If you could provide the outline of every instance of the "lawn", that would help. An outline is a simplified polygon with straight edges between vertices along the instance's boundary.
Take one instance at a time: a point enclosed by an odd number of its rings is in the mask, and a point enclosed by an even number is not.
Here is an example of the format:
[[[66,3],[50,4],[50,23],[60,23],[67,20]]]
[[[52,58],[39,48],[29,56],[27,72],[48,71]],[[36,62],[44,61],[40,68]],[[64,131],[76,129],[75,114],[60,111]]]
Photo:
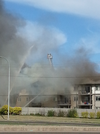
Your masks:
[[[84,118],[75,118],[61,117],[51,117],[39,116],[35,116],[21,115],[10,115],[10,121],[38,121],[51,122],[66,123],[95,123],[100,124],[100,119],[90,119],[86,118],[88,119]],[[5,121],[7,119],[7,115],[3,115],[3,117],[1,115],[0,117],[0,121]],[[4,120],[3,118],[4,117]]]

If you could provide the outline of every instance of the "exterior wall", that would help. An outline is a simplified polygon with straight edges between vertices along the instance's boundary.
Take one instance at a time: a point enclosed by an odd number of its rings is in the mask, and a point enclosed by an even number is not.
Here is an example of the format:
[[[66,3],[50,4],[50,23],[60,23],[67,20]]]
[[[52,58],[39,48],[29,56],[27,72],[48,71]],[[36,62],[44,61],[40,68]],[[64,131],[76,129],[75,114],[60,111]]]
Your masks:
[[[29,96],[24,95],[26,96],[22,95],[24,96],[19,96],[17,100],[16,105],[16,106],[20,107],[18,106],[23,107],[27,102],[27,97]]]
[[[93,86],[92,89],[92,95],[93,93],[92,97],[92,101],[93,105],[92,109],[98,109],[96,108],[100,109],[100,101],[98,101],[96,100],[96,96],[100,97],[100,87],[99,85],[98,90],[96,90],[96,86]]]

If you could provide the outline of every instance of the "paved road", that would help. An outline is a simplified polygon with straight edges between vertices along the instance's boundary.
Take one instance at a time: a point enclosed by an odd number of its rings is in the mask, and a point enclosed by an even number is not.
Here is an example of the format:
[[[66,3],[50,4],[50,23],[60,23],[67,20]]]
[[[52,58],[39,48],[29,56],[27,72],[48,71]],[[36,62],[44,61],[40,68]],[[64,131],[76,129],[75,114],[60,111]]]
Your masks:
[[[86,133],[82,132],[25,132],[27,133],[23,132],[16,132],[12,133],[14,132],[10,133],[12,132],[6,133],[8,132],[2,133],[4,132],[1,133],[0,131],[0,134],[100,134],[100,132],[95,133],[97,132],[87,132],[89,133],[85,132]]]

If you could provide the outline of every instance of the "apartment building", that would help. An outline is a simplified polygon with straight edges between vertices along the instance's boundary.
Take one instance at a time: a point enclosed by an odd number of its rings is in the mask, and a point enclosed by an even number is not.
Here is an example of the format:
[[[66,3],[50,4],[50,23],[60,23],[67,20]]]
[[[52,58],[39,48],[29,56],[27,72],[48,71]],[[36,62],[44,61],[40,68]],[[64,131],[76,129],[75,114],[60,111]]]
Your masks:
[[[56,94],[50,96],[46,95],[42,96],[43,97],[38,102],[34,99],[32,98],[34,98],[37,96],[26,94],[20,94],[17,99],[16,106],[20,106],[22,107],[29,102],[30,102],[28,106],[31,107],[51,107],[68,108],[72,108],[89,109],[100,109],[100,85],[98,81],[98,83],[96,82],[92,82],[90,83],[77,84],[73,86],[72,86],[70,90],[68,91],[65,91],[65,93],[61,94],[56,93]],[[38,96],[39,99],[41,96],[42,95]],[[71,92],[68,92],[70,91],[71,89]],[[34,100],[32,101],[31,101],[32,99]]]
[[[68,95],[68,94],[64,96],[59,95],[58,98],[59,98],[58,101],[59,99],[58,103],[58,107],[74,108],[87,109],[100,109],[100,84],[98,83],[90,83],[86,84],[86,83],[84,84],[80,84],[73,86],[73,90],[72,90],[71,94]]]

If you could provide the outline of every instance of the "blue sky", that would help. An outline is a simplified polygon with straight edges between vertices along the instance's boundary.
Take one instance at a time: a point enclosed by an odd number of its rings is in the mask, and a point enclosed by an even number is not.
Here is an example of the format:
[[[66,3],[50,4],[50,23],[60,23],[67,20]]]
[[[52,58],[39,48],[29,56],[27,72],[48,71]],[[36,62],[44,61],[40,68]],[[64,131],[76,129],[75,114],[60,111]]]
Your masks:
[[[100,1],[98,0],[47,0],[4,0],[5,4],[5,8],[10,12],[17,16],[19,16],[27,21],[28,23],[26,30],[28,34],[29,38],[32,38],[30,30],[30,29],[35,32],[33,34],[34,38],[38,39],[39,34],[42,33],[42,27],[44,27],[48,28],[53,35],[50,37],[54,36],[54,41],[56,37],[57,43],[56,47],[50,47],[51,51],[55,50],[56,49],[62,54],[66,54],[70,55],[74,53],[72,52],[78,48],[83,47],[90,51],[90,60],[99,64],[100,60],[100,14],[99,16],[100,8],[99,10]],[[29,25],[33,26],[31,27],[31,29]],[[40,54],[42,53],[39,50]],[[53,53],[55,56],[54,52]]]

